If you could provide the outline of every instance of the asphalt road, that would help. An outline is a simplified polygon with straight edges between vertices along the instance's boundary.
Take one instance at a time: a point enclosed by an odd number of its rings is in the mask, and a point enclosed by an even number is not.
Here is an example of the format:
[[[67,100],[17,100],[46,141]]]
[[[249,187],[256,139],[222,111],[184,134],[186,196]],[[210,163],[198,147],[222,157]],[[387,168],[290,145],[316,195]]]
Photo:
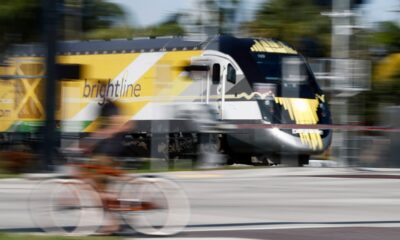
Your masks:
[[[185,231],[174,237],[183,239],[196,238],[282,239],[306,240],[321,239],[336,239],[370,240],[375,239],[398,240],[400,235],[400,170],[377,171],[373,170],[366,171],[338,168],[271,168],[255,169],[251,168],[242,170],[228,170],[165,173],[164,175],[175,180],[184,188],[188,195],[192,206],[191,220]],[[0,180],[0,229],[8,231],[37,231],[30,218],[27,201],[33,181],[20,180]],[[138,235],[133,234],[136,240]]]

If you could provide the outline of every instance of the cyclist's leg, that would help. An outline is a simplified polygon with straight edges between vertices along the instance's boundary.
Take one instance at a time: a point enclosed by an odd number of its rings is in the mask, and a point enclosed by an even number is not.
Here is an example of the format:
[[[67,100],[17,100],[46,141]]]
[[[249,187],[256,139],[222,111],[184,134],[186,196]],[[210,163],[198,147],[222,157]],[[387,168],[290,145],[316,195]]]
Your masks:
[[[93,181],[95,185],[94,187],[98,192],[103,203],[105,214],[105,221],[103,225],[100,230],[101,233],[108,234],[112,234],[120,229],[120,221],[118,213],[113,210],[119,209],[118,208],[117,194],[112,191],[112,179],[110,175],[108,170],[112,168],[113,161],[112,157],[104,155],[98,155],[93,157],[95,163],[99,165],[98,171],[95,173]]]

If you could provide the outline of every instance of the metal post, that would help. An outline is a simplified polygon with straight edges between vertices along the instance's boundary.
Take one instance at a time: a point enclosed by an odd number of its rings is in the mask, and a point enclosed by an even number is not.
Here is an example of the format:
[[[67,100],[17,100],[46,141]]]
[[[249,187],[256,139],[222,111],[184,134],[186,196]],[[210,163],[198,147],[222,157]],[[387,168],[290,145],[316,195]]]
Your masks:
[[[43,140],[43,168],[48,171],[52,170],[54,154],[54,150],[56,145],[55,127],[56,127],[55,121],[56,83],[57,78],[56,65],[56,47],[58,14],[57,13],[57,1],[53,0],[42,0],[44,17],[44,31],[46,50],[46,67],[45,90],[45,108],[46,115]]]
[[[350,80],[348,61],[350,55],[349,48],[350,40],[349,42],[351,28],[349,28],[350,24],[350,16],[346,17],[334,18],[334,21],[336,21],[334,32],[335,31],[334,37],[336,36],[335,40],[338,41],[335,44],[336,49],[333,49],[333,56],[336,60],[338,58],[345,59],[345,64],[341,64],[342,67],[345,66],[345,70],[343,74],[343,69],[339,69],[338,66],[335,66],[335,76],[339,76],[342,75],[346,82]],[[345,165],[349,165],[349,153],[348,148],[350,147],[349,136],[345,130],[343,133],[343,145],[341,149],[341,158],[344,162]],[[350,11],[350,0],[335,0],[333,3],[334,11],[340,11],[344,12],[346,11]],[[349,111],[348,100],[344,99],[345,103],[343,107],[342,118],[342,124],[348,124],[348,115]],[[343,86],[344,85],[348,84],[342,82]],[[342,74],[339,74],[341,70]],[[341,28],[343,29],[336,29]]]
[[[331,71],[333,78],[334,76],[333,88],[345,90],[348,86],[346,81],[349,81],[350,75],[348,70],[349,66],[347,66],[349,57],[350,43],[351,28],[350,26],[352,14],[350,10],[350,0],[332,0],[332,13],[322,13],[332,18],[331,51],[331,58],[333,59]],[[347,150],[346,141],[348,137],[346,132],[341,132],[342,144],[341,148],[339,150],[339,156],[342,160],[341,164],[347,165],[348,150]],[[348,112],[347,99],[343,99],[344,105],[340,106],[342,115],[340,119],[342,124],[348,124]]]

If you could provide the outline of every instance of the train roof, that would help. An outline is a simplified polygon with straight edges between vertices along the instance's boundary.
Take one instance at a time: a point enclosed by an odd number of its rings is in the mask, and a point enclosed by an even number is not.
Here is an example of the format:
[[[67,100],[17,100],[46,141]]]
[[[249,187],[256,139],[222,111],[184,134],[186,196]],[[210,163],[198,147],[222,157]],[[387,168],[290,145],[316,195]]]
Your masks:
[[[98,40],[80,41],[68,41],[58,42],[57,49],[57,54],[60,55],[95,54],[125,53],[146,52],[174,51],[197,50],[202,49],[202,41],[194,41],[180,37],[163,37],[161,38],[149,38],[127,39]],[[45,52],[44,46],[40,44],[17,44],[19,45],[14,45],[7,51],[7,55],[18,56],[43,56]]]
[[[79,41],[68,41],[58,42],[57,49],[57,55],[70,55],[93,54],[129,53],[176,51],[201,50],[209,49],[221,51],[230,54],[240,49],[249,49],[254,43],[255,38],[238,38],[230,36],[213,36],[204,41],[196,40],[190,40],[189,38],[179,37],[168,37],[148,38],[126,39],[99,40]],[[14,45],[5,53],[9,56],[45,56],[45,47],[41,44],[19,44],[18,45]],[[269,41],[274,41],[276,40],[269,39]]]

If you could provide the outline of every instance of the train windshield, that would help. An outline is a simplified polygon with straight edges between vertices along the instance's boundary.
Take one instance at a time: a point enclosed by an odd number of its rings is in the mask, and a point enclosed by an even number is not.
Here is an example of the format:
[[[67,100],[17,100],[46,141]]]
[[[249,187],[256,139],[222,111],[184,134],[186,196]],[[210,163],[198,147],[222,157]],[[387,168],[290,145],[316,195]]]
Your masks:
[[[276,82],[278,81],[300,83],[306,82],[310,77],[311,79],[311,74],[305,62],[300,56],[292,54],[263,53],[259,52],[255,53],[252,53],[254,59],[263,77],[264,82]]]

